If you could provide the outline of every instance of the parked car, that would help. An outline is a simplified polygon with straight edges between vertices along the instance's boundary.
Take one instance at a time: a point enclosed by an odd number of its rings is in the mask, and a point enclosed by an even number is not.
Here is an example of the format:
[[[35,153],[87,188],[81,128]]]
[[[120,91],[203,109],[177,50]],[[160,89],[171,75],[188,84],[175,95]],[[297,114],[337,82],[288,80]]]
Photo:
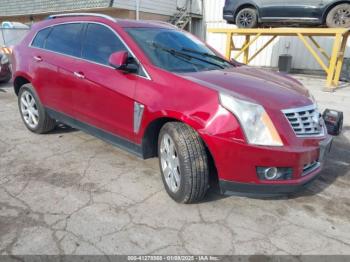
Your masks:
[[[314,25],[312,26],[326,25],[329,27],[350,27],[350,0],[288,0],[290,1],[282,0],[226,0],[223,12],[224,19],[230,23],[235,24],[240,28],[254,28],[260,25],[278,23],[279,27],[281,24],[290,25]]]
[[[25,126],[31,131],[39,134],[48,132],[55,128],[57,120],[73,127],[78,128],[120,147],[144,159],[158,156],[163,181],[167,192],[176,202],[187,203],[199,201],[204,197],[209,187],[210,177],[217,178],[222,191],[237,191],[269,194],[294,192],[316,178],[321,170],[325,152],[331,142],[312,96],[298,81],[288,76],[242,65],[225,59],[214,50],[193,36],[166,23],[119,20],[95,14],[67,14],[52,17],[33,26],[31,31],[14,51],[14,90],[18,97],[19,110]]]
[[[10,63],[8,58],[7,55],[1,52],[0,53],[0,83],[6,83],[10,81],[12,77],[12,75]]]

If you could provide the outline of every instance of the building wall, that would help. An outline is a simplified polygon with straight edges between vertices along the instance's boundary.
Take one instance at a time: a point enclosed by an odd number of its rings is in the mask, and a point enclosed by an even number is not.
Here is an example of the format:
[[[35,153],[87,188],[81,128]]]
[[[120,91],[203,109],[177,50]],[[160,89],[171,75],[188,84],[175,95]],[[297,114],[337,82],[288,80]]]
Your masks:
[[[177,2],[178,1],[160,0],[140,0],[140,11],[145,12],[161,14],[166,15],[172,15],[176,12]],[[127,1],[123,0],[115,0],[113,6],[114,7],[126,9],[131,10],[135,10],[136,8],[136,0],[131,0]]]
[[[289,54],[293,56],[293,60],[292,65],[293,69],[317,71],[322,69],[300,40],[295,37],[282,37],[274,40],[274,42],[253,60],[251,64],[255,66],[277,67],[278,63],[278,59],[281,54]],[[206,28],[231,28],[236,27],[233,25],[229,25],[222,19],[222,9],[224,5],[224,0],[204,0],[204,13]],[[226,38],[222,35],[207,33],[206,39],[209,44],[224,54],[226,46]],[[330,53],[332,49],[332,38],[326,37],[316,37],[321,46]],[[256,43],[251,46],[252,53],[260,48],[270,37],[260,37]],[[234,37],[236,46],[242,46],[243,42],[243,37]],[[350,58],[350,41],[349,39],[347,46],[346,56]],[[231,54],[234,55],[235,51]],[[242,62],[242,59],[238,60]]]
[[[177,11],[177,7],[181,7],[186,4],[187,0],[110,0],[33,0],[1,0],[0,9],[0,17],[9,17],[25,15],[36,15],[50,13],[56,13],[70,11],[96,9],[113,7],[117,9],[123,9],[135,11],[136,9],[136,3],[139,1],[140,7],[140,11],[146,13],[150,13],[168,16],[174,15]],[[201,0],[189,0],[192,4],[192,12],[196,14],[202,14],[201,5]]]
[[[140,0],[140,11],[152,13],[156,13],[166,15],[174,15],[177,11],[177,7],[182,7],[187,4],[187,0]],[[130,1],[122,0],[115,0],[113,6],[119,8],[123,8],[131,10],[136,10],[136,0],[128,0]],[[202,0],[188,0],[190,1],[192,13],[197,14],[202,14]]]
[[[58,12],[74,10],[96,8],[105,8],[109,6],[110,0],[55,0],[1,0],[0,9],[0,16],[12,16],[25,15],[47,13]]]

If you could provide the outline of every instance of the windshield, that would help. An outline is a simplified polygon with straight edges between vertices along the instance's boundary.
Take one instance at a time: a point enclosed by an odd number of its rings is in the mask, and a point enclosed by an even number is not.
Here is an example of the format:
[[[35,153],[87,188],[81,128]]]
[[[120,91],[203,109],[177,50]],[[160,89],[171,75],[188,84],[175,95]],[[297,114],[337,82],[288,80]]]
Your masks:
[[[203,43],[191,35],[177,30],[157,28],[127,28],[126,30],[129,34],[150,59],[154,65],[171,72],[194,72],[221,69],[234,66],[231,63],[220,57],[219,57]]]

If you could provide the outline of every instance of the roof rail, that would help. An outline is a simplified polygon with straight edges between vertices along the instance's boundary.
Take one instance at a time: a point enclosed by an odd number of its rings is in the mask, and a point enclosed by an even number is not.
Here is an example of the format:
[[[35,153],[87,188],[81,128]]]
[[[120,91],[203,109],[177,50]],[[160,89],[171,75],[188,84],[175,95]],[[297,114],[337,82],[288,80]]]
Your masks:
[[[116,22],[116,20],[110,16],[102,14],[94,13],[65,13],[63,14],[57,14],[51,15],[47,18],[50,19],[60,18],[67,17],[74,17],[87,16],[91,16],[104,18],[114,22]]]

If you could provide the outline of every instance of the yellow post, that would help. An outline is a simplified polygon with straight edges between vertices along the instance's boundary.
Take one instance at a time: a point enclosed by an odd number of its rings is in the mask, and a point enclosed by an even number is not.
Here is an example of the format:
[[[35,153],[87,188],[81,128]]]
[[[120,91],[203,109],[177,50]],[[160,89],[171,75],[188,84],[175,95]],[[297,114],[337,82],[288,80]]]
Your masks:
[[[235,59],[237,59],[243,52],[244,54],[244,63],[246,63],[247,65],[249,58],[249,47],[260,37],[261,33],[258,33],[250,42],[250,35],[246,35],[246,39],[245,42],[239,52],[235,55]]]
[[[255,52],[255,54],[250,57],[248,61],[249,64],[257,55],[258,55],[268,46],[277,38],[277,35],[274,36],[265,43],[259,50]]]
[[[337,60],[335,75],[333,81],[334,86],[338,86],[340,78],[342,67],[343,66],[344,58],[346,47],[347,42],[348,38],[349,35],[347,33],[344,37],[343,35],[342,43],[341,44],[340,51],[338,54],[338,62]]]
[[[249,56],[249,51],[251,43],[250,42],[250,36],[248,35],[246,35],[245,46],[247,46],[247,47],[244,51],[244,58],[243,62],[244,64],[248,64]],[[255,41],[257,38],[257,36],[255,40],[254,38],[254,43]]]
[[[304,44],[306,48],[307,48],[314,57],[316,60],[325,71],[328,75],[329,74],[329,70],[325,64],[314,49],[312,47],[306,40],[302,33],[297,33],[297,34],[300,39]]]
[[[326,58],[329,62],[330,58],[328,54],[325,49],[321,47],[318,43],[312,36],[308,36],[309,38],[318,49],[325,58]]]
[[[226,44],[226,57],[227,59],[231,59],[231,54],[233,45],[232,34],[233,33],[227,32],[226,37],[227,35]]]
[[[342,35],[341,33],[336,33],[335,39],[331,56],[327,78],[327,87],[333,89],[335,88],[333,79],[334,79],[336,68],[338,57],[338,53],[340,50],[341,45]]]

